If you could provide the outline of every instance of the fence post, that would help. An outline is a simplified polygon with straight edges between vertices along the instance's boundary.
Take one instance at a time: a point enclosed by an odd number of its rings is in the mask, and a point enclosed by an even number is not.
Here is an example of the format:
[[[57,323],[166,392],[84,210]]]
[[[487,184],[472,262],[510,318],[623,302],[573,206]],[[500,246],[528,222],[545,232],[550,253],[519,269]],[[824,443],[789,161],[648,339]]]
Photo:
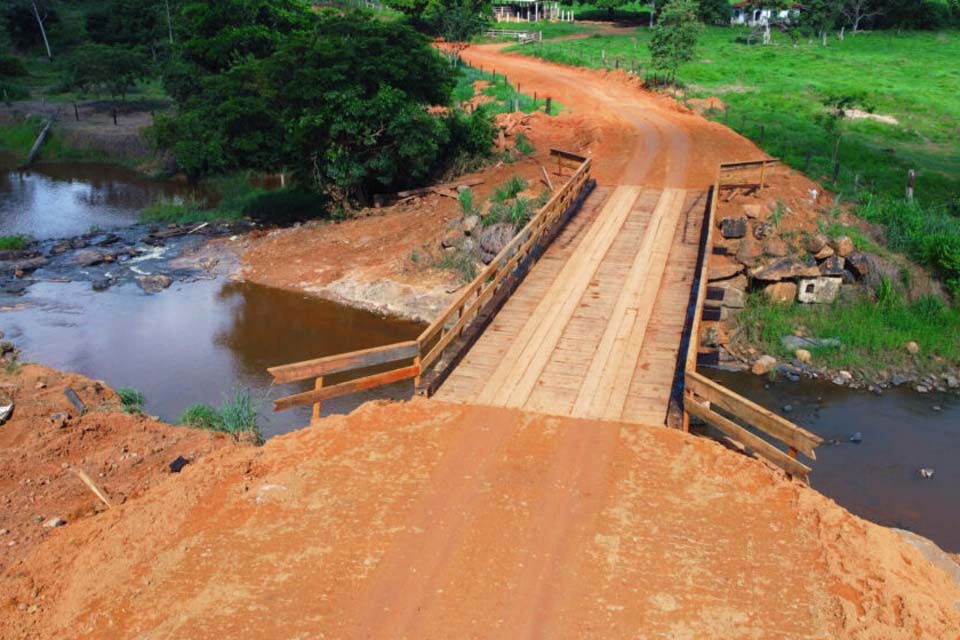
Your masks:
[[[908,170],[908,175],[906,189],[906,197],[908,201],[912,201],[914,197],[914,193],[915,181],[916,174],[914,169]]]
[[[311,425],[320,419],[321,415],[321,402],[318,401],[313,405]],[[315,383],[315,390],[319,390],[323,388],[323,376],[317,376]]]

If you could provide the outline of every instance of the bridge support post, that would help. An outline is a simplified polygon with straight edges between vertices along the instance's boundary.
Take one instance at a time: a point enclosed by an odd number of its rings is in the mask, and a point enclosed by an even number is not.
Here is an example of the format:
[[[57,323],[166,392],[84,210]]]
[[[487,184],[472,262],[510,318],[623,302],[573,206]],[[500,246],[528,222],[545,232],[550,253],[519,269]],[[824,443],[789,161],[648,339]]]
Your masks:
[[[312,408],[312,412],[311,425],[315,424],[316,422],[320,420],[321,414],[321,402],[317,401]],[[315,390],[320,390],[323,386],[323,376],[318,376],[315,381]]]

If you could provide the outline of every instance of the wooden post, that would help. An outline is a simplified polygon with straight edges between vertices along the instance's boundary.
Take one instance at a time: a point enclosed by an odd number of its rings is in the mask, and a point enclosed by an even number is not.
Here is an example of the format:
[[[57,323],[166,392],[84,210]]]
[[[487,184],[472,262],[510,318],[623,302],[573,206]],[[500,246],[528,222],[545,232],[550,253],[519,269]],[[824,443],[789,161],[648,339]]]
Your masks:
[[[914,197],[915,180],[916,174],[914,169],[908,170],[908,175],[906,189],[906,198],[908,201],[912,201]]]
[[[78,123],[80,121],[78,107],[76,103],[74,103],[73,106],[75,114],[75,119]]]
[[[552,107],[552,98],[548,96],[546,98],[545,111],[547,115],[551,115]]]
[[[760,173],[760,179],[759,183],[760,183],[759,189],[762,190],[765,185],[765,170],[766,164],[765,162],[761,164]]]
[[[834,162],[833,177],[832,181],[835,185],[838,181],[840,170],[840,163],[839,159]]]
[[[113,107],[112,112],[112,116],[114,125],[117,126],[117,109]]]
[[[537,103],[537,92],[535,91],[533,95],[533,103],[534,109],[536,109]]]
[[[421,364],[421,356],[418,351],[418,355],[414,359],[414,365],[418,368],[418,373],[414,379],[414,392],[416,392],[420,386],[421,380],[420,366]]]
[[[316,402],[313,406],[312,412],[312,416],[311,425],[315,423],[320,420],[321,414],[321,402]],[[315,390],[320,390],[323,386],[323,376],[317,376],[315,383]]]

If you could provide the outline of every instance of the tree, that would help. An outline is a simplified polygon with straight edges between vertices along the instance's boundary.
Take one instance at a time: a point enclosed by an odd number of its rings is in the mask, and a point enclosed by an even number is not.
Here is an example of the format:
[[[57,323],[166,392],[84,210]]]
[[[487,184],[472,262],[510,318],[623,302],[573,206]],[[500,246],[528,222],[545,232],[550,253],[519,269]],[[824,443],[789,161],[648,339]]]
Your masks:
[[[67,55],[65,67],[67,84],[73,89],[86,93],[108,93],[115,102],[118,97],[125,101],[126,95],[135,84],[149,75],[150,66],[142,48],[117,45],[87,44],[76,48]]]
[[[860,29],[861,23],[883,14],[884,11],[882,7],[878,5],[876,0],[845,0],[841,11],[850,24],[854,34]]]
[[[801,14],[801,24],[811,33],[820,39],[823,46],[827,46],[827,34],[836,24],[840,15],[840,5],[838,0],[805,0]]]
[[[491,0],[386,0],[386,4],[405,15],[411,26],[425,33],[441,36],[450,41],[463,41],[480,32],[489,21],[492,10]]]
[[[698,17],[704,24],[717,25],[728,25],[730,22],[730,5],[728,0],[700,0],[698,8]]]
[[[698,19],[696,2],[692,0],[670,0],[663,8],[649,45],[654,69],[667,70],[670,74],[670,82],[675,84],[680,65],[693,59],[697,40],[703,28]]]
[[[288,20],[283,38],[269,39],[274,33],[263,33],[255,22],[241,28],[228,24],[216,31],[203,10],[190,8],[196,29],[178,28],[183,51],[175,62],[176,76],[170,80],[178,107],[174,113],[158,117],[153,133],[161,146],[172,150],[181,169],[193,177],[241,169],[271,171],[290,170],[297,186],[326,194],[341,205],[366,201],[372,194],[416,185],[443,171],[461,151],[488,151],[493,135],[491,120],[482,111],[471,117],[454,111],[443,117],[429,113],[428,106],[449,104],[454,71],[429,45],[429,40],[402,22],[382,22],[360,13],[309,15],[306,28],[295,27],[299,19]],[[199,41],[216,44],[213,48],[198,45]]]

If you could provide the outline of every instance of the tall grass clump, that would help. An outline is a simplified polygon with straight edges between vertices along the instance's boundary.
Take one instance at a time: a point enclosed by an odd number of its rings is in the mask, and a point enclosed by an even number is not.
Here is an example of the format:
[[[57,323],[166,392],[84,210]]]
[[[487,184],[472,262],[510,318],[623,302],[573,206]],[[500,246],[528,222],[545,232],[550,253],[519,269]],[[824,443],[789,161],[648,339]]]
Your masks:
[[[23,250],[30,244],[31,238],[24,235],[6,235],[4,236],[0,236],[0,250]]]
[[[263,436],[258,421],[260,409],[259,404],[247,389],[237,389],[230,395],[226,395],[219,409],[208,405],[198,404],[190,406],[181,416],[180,422],[187,426],[231,435],[236,440],[246,440],[259,444],[263,442]]]
[[[134,388],[128,387],[122,387],[116,390],[121,402],[123,412],[137,415],[142,414],[144,409],[145,398],[142,392]]]
[[[859,215],[869,221],[885,225],[887,244],[891,249],[905,253],[919,263],[936,272],[955,296],[960,296],[960,218],[951,214],[947,205],[927,205],[888,196],[870,196],[859,208]]]
[[[513,176],[505,183],[496,189],[491,199],[494,202],[504,202],[514,198],[527,187],[527,181],[523,178],[519,176]]]

